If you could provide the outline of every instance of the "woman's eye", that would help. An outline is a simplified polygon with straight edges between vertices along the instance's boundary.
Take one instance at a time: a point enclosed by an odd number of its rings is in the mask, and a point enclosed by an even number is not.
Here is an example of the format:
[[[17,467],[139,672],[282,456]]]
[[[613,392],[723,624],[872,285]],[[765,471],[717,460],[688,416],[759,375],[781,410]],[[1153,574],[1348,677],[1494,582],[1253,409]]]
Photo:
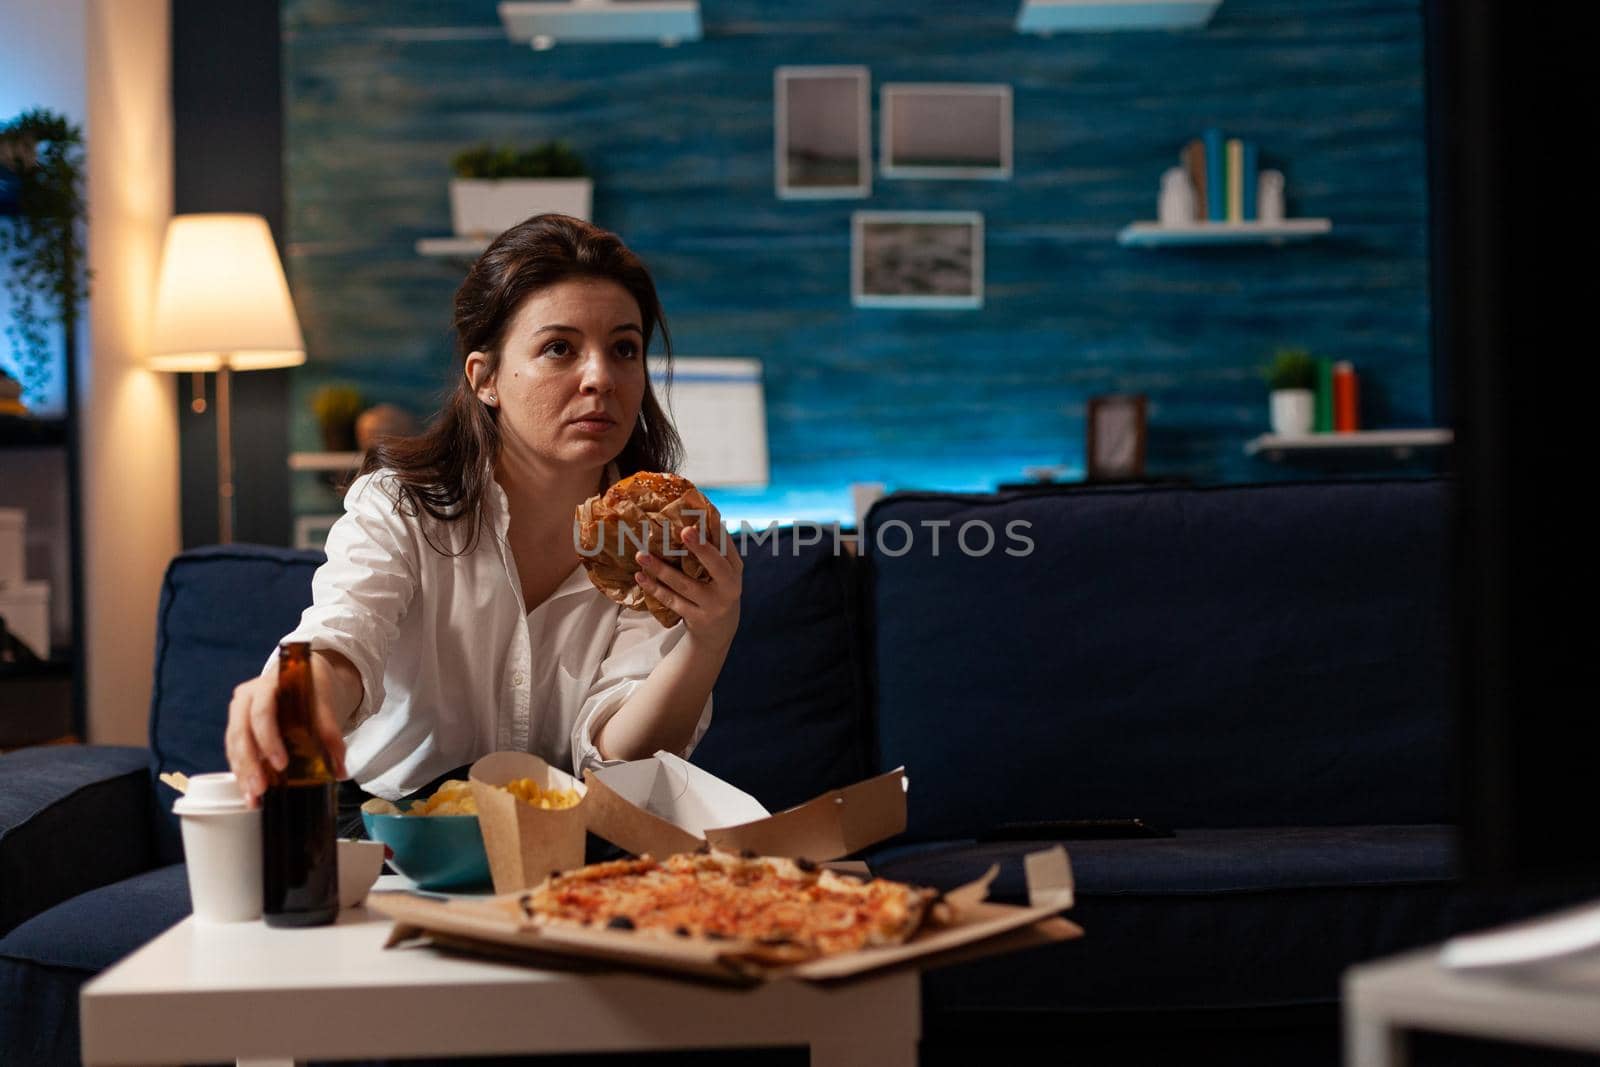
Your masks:
[[[631,342],[623,342],[618,345],[617,350],[619,354],[626,359],[632,359],[637,357],[637,347]]]
[[[569,347],[566,341],[558,339],[547,344],[543,350],[544,354],[553,355],[559,357],[567,354]]]

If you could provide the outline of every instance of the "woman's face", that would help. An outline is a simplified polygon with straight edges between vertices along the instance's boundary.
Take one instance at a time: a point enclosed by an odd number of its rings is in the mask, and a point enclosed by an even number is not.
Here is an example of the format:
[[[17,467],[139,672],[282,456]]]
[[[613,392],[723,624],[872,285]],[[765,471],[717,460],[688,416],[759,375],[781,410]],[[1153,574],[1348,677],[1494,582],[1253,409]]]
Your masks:
[[[480,400],[498,410],[503,452],[565,465],[602,466],[621,453],[637,421],[646,384],[642,319],[637,302],[620,284],[606,279],[581,278],[565,280],[529,296],[516,313],[505,338],[497,372],[476,387]],[[476,381],[484,364],[479,352],[468,359],[467,373]]]

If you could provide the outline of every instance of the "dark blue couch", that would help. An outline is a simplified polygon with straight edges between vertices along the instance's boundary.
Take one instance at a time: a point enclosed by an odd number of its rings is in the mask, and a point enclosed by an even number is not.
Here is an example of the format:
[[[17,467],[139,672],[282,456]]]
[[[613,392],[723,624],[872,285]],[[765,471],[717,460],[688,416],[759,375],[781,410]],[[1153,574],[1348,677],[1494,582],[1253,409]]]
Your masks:
[[[935,971],[924,980],[929,1034],[989,1029],[996,1019],[1123,1017],[1178,1011],[1237,1012],[1335,1003],[1339,972],[1351,963],[1553,904],[1571,894],[1510,900],[1467,893],[1456,882],[1448,780],[1446,575],[1448,486],[1429,480],[1202,489],[1110,490],[992,496],[895,494],[872,509],[860,558],[792,531],[748,543],[742,626],[716,690],[716,719],[694,760],[777,809],[903,763],[911,778],[909,830],[868,857],[884,875],[948,887],[1000,862],[999,898],[1022,899],[1021,855],[1060,832],[1026,823],[1133,816],[1176,832],[1165,839],[1071,841],[1085,940]],[[170,791],[153,783],[156,772],[220,770],[227,695],[299,616],[318,554],[235,546],[188,551],[171,562],[163,589],[149,750],[95,747],[24,751],[0,758],[0,1057],[31,1063],[76,1062],[76,992],[84,981],[188,912]]]

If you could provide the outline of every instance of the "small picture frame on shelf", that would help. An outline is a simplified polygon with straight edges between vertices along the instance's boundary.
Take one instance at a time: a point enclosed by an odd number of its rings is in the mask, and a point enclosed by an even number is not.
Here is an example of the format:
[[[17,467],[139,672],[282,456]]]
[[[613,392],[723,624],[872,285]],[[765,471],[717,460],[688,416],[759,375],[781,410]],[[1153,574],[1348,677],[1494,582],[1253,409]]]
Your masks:
[[[1147,429],[1147,398],[1141,394],[1118,394],[1090,397],[1087,403],[1085,469],[1086,480],[1093,482],[1121,482],[1138,480],[1144,478]]]
[[[788,199],[863,198],[871,194],[870,73],[866,66],[779,66],[774,73],[775,115],[775,185],[777,197]]]
[[[1012,88],[1006,84],[926,83],[894,83],[882,85],[880,97],[880,171],[887,178],[958,179],[1010,179],[1012,175]]]
[[[856,307],[949,309],[975,309],[984,306],[984,241],[983,214],[976,212],[893,212],[859,211],[852,214],[852,301]]]

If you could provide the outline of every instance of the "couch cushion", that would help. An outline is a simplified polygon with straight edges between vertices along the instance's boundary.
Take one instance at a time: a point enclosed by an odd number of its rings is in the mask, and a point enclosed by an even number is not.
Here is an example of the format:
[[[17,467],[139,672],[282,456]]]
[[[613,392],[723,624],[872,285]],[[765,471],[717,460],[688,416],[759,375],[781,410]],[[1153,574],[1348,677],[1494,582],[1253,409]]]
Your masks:
[[[1351,827],[1300,827],[1249,829],[1185,829],[1170,838],[1066,841],[1078,893],[1094,896],[1204,894],[1452,881],[1456,876],[1456,828],[1437,824]],[[996,863],[1001,871],[990,891],[991,898],[1008,903],[1025,903],[1026,893],[1021,857],[1028,852],[1051,847],[1057,842],[948,842],[892,847],[873,854],[873,869],[915,875],[911,880],[948,889],[980,877]]]
[[[1446,826],[1182,832],[1174,840],[1069,842],[1079,899],[1068,916],[1086,930],[1083,939],[931,971],[924,979],[926,1013],[993,1012],[1171,1011],[1335,1003],[1341,971],[1352,964],[1443,939],[1453,934],[1531,915],[1593,896],[1593,887],[1550,886],[1501,895],[1467,888],[1452,880],[1452,833]],[[950,888],[979,875],[993,862],[1002,863],[995,898],[1020,903],[1025,895],[1020,856],[1050,843],[1015,842],[1002,845],[946,845],[886,853],[871,864],[878,875]]]
[[[184,552],[170,561],[160,599],[150,730],[153,772],[174,771],[191,774],[227,769],[223,740],[228,706],[235,684],[258,674],[275,643],[292,630],[311,599],[311,575],[324,559],[321,553],[252,545],[208,546]],[[161,855],[164,862],[178,862],[182,857],[176,818],[169,812],[175,796],[163,786],[157,792],[165,816],[161,828]]]
[[[78,993],[90,978],[181,920],[191,910],[184,865],[156,869],[82,894],[27,921],[0,940],[0,1054],[0,1059],[44,1067],[79,1064]]]
[[[21,924],[0,941],[0,958],[25,961],[94,975],[186,917],[191,910],[185,865],[174,863],[83,893]]]
[[[0,936],[36,914],[85,891],[148,869],[156,862],[151,829],[151,792],[148,778],[149,752],[126,746],[71,746],[30,747],[0,757],[0,903]]]
[[[879,768],[905,763],[911,777],[909,835],[926,839],[975,837],[996,823],[1047,819],[1140,817],[1166,826],[1348,825],[1447,821],[1448,629],[1445,609],[1448,493],[1441,481],[1417,480],[993,495],[896,495],[878,502],[866,520]],[[995,531],[994,549],[983,555],[963,553],[955,537],[965,523],[982,521]],[[986,543],[981,527],[973,527],[966,543],[975,551]]]
[[[758,541],[748,536],[741,538],[745,566],[739,629],[714,690],[713,724],[693,755],[693,762],[757,797],[774,812],[802,802],[824,791],[857,782],[869,772],[864,685],[855,623],[857,618],[853,556],[835,552],[832,536],[810,544],[815,529],[798,537],[792,527]]]

